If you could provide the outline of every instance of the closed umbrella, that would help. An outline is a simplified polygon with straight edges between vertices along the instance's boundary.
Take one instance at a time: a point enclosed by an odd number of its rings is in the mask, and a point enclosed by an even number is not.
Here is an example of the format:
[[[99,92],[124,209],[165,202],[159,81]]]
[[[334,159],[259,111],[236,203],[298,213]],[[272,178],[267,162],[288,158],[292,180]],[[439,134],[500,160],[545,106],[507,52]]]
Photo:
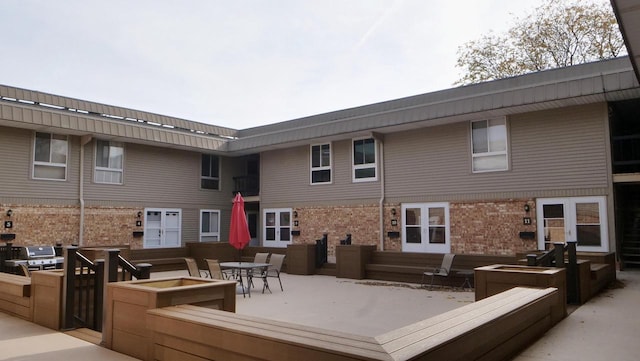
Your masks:
[[[233,201],[229,237],[229,243],[234,247],[239,250],[239,254],[241,255],[241,250],[249,243],[251,238],[244,209],[244,200],[238,191]]]

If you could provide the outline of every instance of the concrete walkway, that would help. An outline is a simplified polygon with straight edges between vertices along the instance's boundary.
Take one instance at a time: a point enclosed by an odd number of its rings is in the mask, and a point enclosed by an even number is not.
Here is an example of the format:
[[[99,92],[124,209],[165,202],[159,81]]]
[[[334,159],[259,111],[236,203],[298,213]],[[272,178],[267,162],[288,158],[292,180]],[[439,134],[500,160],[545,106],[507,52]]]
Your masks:
[[[421,289],[415,285],[381,282],[369,280],[357,281],[325,276],[298,276],[282,274],[284,293],[280,290],[277,280],[269,279],[273,293],[261,294],[262,282],[258,280],[251,298],[243,298],[241,294],[237,296],[237,313],[252,315],[344,332],[374,336],[472,302],[474,297],[473,292],[465,291],[446,292]],[[640,332],[640,271],[618,273],[619,287],[609,289],[576,310],[515,359],[519,361],[610,360],[623,361],[640,360],[640,343],[637,336]],[[70,336],[0,313],[0,360],[129,360],[133,359]],[[187,275],[183,272],[153,274],[153,278],[176,275]]]
[[[588,360],[635,361],[640,360],[640,270],[633,271],[618,272],[618,280],[617,284],[601,293],[578,308],[565,319],[548,332],[533,345],[516,357],[514,361],[561,361]]]

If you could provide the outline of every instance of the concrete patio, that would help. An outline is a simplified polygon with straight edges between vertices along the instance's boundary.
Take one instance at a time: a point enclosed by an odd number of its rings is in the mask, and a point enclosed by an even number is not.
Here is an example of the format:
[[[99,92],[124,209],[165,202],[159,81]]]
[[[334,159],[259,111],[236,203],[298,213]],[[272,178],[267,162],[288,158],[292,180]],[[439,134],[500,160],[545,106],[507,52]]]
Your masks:
[[[325,276],[298,276],[282,274],[284,292],[280,291],[277,280],[269,279],[273,293],[261,294],[262,283],[258,279],[251,298],[244,298],[240,293],[237,297],[237,313],[252,315],[339,331],[374,336],[474,301],[474,292],[456,290],[452,292],[435,290],[429,291],[411,284],[402,284],[367,280],[357,281]],[[640,345],[636,341],[640,326],[629,314],[635,312],[640,304],[640,271],[618,273],[618,286],[605,291],[576,310],[514,360],[523,361],[604,360],[636,360],[640,350]],[[78,359],[105,360],[134,360],[129,357],[111,351],[82,340],[0,313],[0,345],[4,351],[0,356],[0,360],[74,360]],[[182,272],[152,274],[154,278],[187,274]]]

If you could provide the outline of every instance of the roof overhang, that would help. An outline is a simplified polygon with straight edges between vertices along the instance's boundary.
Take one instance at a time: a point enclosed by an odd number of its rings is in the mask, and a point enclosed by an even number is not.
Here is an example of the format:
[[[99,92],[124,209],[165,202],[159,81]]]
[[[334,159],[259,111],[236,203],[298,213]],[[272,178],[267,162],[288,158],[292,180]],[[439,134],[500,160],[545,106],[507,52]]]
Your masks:
[[[40,92],[0,85],[0,126],[12,127],[47,132],[131,143],[202,152],[220,152],[227,140],[236,138],[237,130],[167,116],[54,95]]]
[[[486,118],[579,105],[622,100],[640,97],[640,88],[628,57],[551,70],[425,94],[349,109],[238,131],[238,139],[228,142],[225,149],[229,154],[249,152],[258,152],[319,142],[347,139],[377,132],[381,134]]]
[[[611,0],[611,4],[616,17],[621,32],[637,78],[640,79],[640,0]]]

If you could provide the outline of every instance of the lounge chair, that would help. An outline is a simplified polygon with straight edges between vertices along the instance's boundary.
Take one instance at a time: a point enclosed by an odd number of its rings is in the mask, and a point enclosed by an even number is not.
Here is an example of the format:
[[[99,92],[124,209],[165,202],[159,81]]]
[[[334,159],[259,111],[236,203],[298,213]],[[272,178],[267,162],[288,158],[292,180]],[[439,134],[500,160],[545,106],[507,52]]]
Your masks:
[[[421,282],[422,286],[425,286],[425,277],[431,277],[431,282],[429,288],[430,289],[433,287],[436,277],[441,277],[445,278],[451,276],[451,269],[453,261],[455,255],[450,253],[444,255],[441,266],[439,267],[429,269],[423,273],[422,281]]]

